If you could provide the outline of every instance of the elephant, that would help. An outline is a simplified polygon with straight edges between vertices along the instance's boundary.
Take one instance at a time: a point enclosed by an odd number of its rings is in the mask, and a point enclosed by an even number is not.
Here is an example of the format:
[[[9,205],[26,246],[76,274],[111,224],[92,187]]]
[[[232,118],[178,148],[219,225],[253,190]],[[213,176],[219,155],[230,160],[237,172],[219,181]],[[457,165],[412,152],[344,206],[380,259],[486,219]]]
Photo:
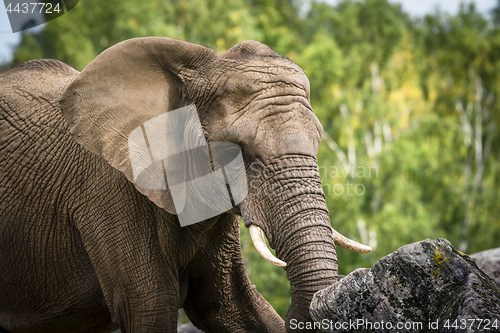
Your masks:
[[[298,65],[258,41],[243,41],[221,55],[206,47],[165,37],[143,37],[123,41],[102,52],[80,72],[60,61],[47,59],[29,61],[0,74],[0,185],[0,332],[110,332],[119,328],[123,332],[176,332],[178,310],[182,308],[194,325],[205,332],[293,332],[289,321],[310,322],[309,307],[313,294],[336,282],[338,268],[335,244],[360,253],[369,252],[370,248],[347,238],[332,229],[319,174],[317,155],[323,129],[311,106],[308,78]],[[151,119],[191,105],[195,108],[206,143],[232,143],[240,149],[248,188],[244,199],[227,210],[197,223],[181,227],[172,192],[173,183],[162,188],[143,188],[134,177],[127,138],[132,131]],[[291,287],[291,304],[284,321],[261,295],[246,274],[240,246],[240,216],[250,232],[256,248],[265,259],[284,268]],[[274,257],[265,242],[265,236],[275,252]]]

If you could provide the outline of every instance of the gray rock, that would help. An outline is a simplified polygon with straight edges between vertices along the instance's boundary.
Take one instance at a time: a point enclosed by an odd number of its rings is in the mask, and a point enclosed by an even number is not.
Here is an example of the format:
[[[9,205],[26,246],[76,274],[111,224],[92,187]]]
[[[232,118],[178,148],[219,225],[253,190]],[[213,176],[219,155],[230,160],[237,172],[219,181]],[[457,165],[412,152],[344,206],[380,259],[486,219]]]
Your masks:
[[[476,265],[492,279],[496,281],[500,286],[500,248],[495,248],[497,249],[493,249],[480,252],[471,255],[471,258],[475,261]]]
[[[483,272],[479,269],[470,257],[454,249],[446,239],[427,240],[403,246],[395,252],[383,258],[370,269],[358,269],[331,286],[316,293],[312,301],[310,311],[312,317],[317,324],[318,332],[500,332],[500,287]]]

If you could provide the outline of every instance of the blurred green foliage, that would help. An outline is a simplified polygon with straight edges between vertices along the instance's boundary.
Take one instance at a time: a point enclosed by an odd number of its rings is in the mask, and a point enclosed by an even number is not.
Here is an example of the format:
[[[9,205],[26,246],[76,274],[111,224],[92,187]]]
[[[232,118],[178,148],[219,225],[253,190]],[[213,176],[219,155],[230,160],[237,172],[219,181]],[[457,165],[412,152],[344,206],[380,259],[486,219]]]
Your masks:
[[[291,0],[173,0],[169,1],[85,0],[69,13],[47,24],[44,30],[36,35],[25,34],[15,53],[15,63],[42,57],[57,58],[80,70],[105,49],[128,38],[153,35],[176,38],[208,46],[221,53],[244,39],[257,39],[299,64],[310,78],[312,104],[325,130],[318,158],[332,226],[347,236],[373,246],[372,254],[361,255],[338,249],[339,272],[344,275],[359,267],[370,267],[379,259],[405,244],[428,238],[446,237],[458,248],[469,253],[500,246],[500,103],[500,2],[490,18],[478,12],[473,4],[462,4],[459,13],[453,16],[439,12],[420,18],[411,18],[397,5],[386,0],[340,1],[336,6],[321,2],[302,2]],[[247,230],[243,226],[241,240],[249,276],[265,297],[283,317],[290,303],[289,285],[284,271],[267,263],[253,249]]]

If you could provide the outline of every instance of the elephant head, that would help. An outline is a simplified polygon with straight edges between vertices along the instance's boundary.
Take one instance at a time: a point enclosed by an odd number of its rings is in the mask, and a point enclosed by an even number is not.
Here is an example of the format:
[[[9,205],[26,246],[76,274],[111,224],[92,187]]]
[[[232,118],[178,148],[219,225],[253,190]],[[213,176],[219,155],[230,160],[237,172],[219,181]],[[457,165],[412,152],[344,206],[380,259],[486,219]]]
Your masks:
[[[128,140],[133,130],[152,119],[173,110],[192,104],[196,106],[204,138],[208,142],[228,142],[238,145],[243,153],[248,183],[248,195],[233,211],[242,216],[245,224],[249,228],[256,247],[267,260],[284,267],[291,285],[292,303],[287,315],[287,329],[291,331],[289,323],[292,318],[301,323],[309,320],[309,304],[315,292],[336,282],[337,268],[335,244],[359,252],[369,252],[369,248],[349,240],[332,230],[319,175],[316,157],[322,134],[322,127],[310,106],[308,78],[300,67],[259,42],[247,41],[238,44],[222,55],[217,55],[213,50],[193,44],[166,38],[151,37],[127,40],[105,51],[84,69],[81,74],[66,90],[60,102],[62,112],[69,124],[73,135],[84,147],[104,158],[136,185],[137,189],[155,203],[170,213],[177,214],[170,188],[145,188],[137,184],[132,168]],[[279,259],[273,257],[265,244],[264,233]]]

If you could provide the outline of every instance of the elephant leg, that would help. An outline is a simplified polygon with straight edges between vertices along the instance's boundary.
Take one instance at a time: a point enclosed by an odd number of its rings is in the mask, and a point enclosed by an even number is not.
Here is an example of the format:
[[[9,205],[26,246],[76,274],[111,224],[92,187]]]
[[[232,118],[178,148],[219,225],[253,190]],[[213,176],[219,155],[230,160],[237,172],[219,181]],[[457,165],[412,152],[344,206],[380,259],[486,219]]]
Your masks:
[[[108,275],[98,268],[102,281],[101,285],[105,295],[106,302],[110,311],[113,322],[118,325],[122,333],[158,332],[167,333],[172,333],[176,332],[179,303],[179,292],[178,277],[175,272],[157,267],[143,267],[134,271],[123,266],[120,274],[115,271]],[[139,262],[128,259],[127,266],[141,265]],[[152,263],[162,261],[159,259],[152,259]],[[148,257],[147,253],[140,256]],[[151,254],[150,258],[155,256]]]
[[[178,311],[180,303],[179,270],[175,261],[165,258],[157,233],[155,224],[150,222],[155,218],[154,211],[150,212],[139,206],[140,202],[109,208],[105,206],[107,213],[99,211],[100,207],[96,207],[92,210],[92,214],[84,214],[86,221],[82,222],[83,218],[78,217],[78,224],[84,244],[98,278],[113,322],[118,325],[123,333],[161,332],[166,333],[176,332]],[[134,194],[126,194],[135,190],[127,184],[122,187],[122,195],[130,197]],[[147,200],[141,198],[137,200]]]
[[[151,292],[141,292],[141,294],[125,292],[122,290],[115,292],[113,296],[113,310],[114,320],[118,325],[122,333],[158,332],[167,333],[172,333],[177,332],[178,295],[164,296],[160,296],[160,291],[151,289]],[[169,288],[163,288],[162,293]],[[145,277],[145,281],[149,280]]]
[[[0,333],[9,333],[11,332],[4,329],[1,327],[0,328]]]
[[[188,267],[189,281],[188,292],[183,307],[190,320],[199,328],[208,333],[263,332],[285,332],[285,325],[282,319],[251,283],[246,273],[242,256],[239,236],[240,232],[238,216],[232,214],[223,214],[217,223],[206,233],[203,248],[199,250]]]

